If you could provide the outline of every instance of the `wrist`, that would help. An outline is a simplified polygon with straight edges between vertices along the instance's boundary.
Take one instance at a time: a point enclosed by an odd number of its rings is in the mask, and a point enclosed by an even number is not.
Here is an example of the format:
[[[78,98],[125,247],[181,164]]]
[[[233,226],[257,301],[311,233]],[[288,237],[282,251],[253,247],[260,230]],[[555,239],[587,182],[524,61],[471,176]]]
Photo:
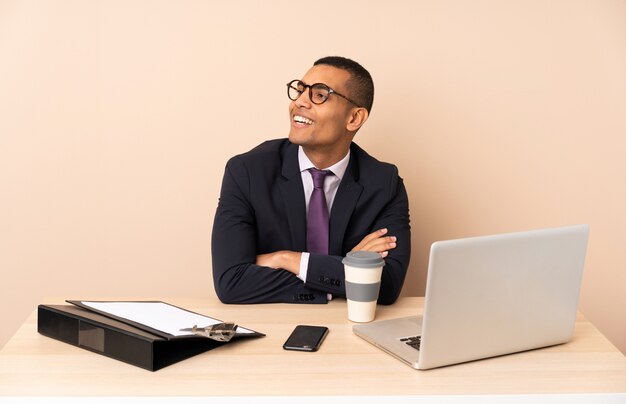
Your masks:
[[[278,254],[279,267],[297,275],[300,273],[300,268],[301,254],[300,252],[288,251],[280,251]]]

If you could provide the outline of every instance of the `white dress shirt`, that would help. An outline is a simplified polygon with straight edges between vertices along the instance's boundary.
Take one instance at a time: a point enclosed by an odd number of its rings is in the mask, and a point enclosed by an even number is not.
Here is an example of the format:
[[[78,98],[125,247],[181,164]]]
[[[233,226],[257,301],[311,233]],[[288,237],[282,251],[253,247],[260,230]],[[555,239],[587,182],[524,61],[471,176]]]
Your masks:
[[[308,216],[309,204],[310,199],[314,186],[311,174],[307,170],[311,168],[315,168],[332,171],[333,175],[326,176],[324,184],[324,191],[329,213],[330,214],[331,210],[338,187],[345,173],[349,162],[350,154],[349,150],[345,157],[332,166],[323,168],[317,167],[310,161],[300,145],[298,152],[298,158],[304,190],[307,217]],[[300,272],[298,277],[306,283],[306,279],[310,254],[307,252],[302,252],[300,264]],[[329,301],[333,295],[328,295]]]

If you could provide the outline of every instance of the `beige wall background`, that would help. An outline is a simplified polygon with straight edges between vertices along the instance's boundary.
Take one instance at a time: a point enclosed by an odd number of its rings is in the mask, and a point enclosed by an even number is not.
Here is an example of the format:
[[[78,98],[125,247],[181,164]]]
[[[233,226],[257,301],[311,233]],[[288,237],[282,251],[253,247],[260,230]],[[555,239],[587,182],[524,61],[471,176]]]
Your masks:
[[[288,135],[286,81],[302,76],[317,57],[340,54],[362,62],[374,76],[377,94],[371,118],[355,140],[376,157],[397,164],[410,194],[414,253],[403,295],[424,295],[428,248],[435,240],[589,222],[591,231],[580,309],[620,349],[626,353],[626,247],[626,159],[626,1],[553,0],[485,1],[318,1],[304,5],[289,1],[258,1],[60,0],[56,1],[0,0],[0,347],[45,297],[81,298],[110,297],[156,298],[214,296],[210,266],[210,233],[225,161],[232,155],[244,152],[266,139]]]

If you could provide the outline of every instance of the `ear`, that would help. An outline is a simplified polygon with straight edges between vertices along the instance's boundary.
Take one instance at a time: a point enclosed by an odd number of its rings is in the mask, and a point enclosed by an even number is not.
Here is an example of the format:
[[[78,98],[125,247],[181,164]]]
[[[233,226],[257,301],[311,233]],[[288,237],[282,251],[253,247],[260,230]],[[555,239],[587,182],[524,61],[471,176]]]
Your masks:
[[[346,128],[349,132],[355,132],[359,130],[361,126],[365,123],[368,118],[369,114],[367,109],[359,107],[352,110],[347,123]]]

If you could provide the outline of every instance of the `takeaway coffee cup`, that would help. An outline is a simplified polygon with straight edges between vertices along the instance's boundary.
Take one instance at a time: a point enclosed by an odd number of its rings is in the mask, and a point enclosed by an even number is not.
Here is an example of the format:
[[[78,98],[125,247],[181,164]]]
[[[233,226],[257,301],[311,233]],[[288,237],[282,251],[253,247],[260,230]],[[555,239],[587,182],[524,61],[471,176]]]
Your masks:
[[[367,251],[354,251],[348,253],[343,260],[345,275],[345,282],[348,311],[348,319],[354,322],[369,322],[375,319],[376,305],[379,292],[382,269],[384,265],[384,261],[378,253]]]

